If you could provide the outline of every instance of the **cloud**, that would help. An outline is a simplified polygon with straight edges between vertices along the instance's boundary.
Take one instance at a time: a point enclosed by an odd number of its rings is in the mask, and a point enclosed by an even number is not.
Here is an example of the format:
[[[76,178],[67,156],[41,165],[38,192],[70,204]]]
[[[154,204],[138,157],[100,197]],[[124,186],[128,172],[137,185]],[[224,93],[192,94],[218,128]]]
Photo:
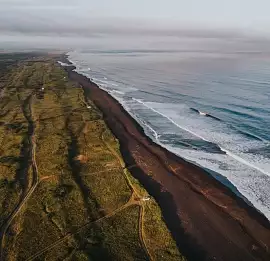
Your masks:
[[[21,36],[75,36],[88,38],[95,36],[113,35],[140,36],[144,37],[157,36],[167,36],[193,38],[204,39],[219,39],[217,40],[227,39],[232,40],[241,38],[245,39],[246,35],[235,30],[222,30],[194,27],[190,27],[176,23],[166,23],[162,20],[155,21],[142,19],[102,16],[102,10],[96,13],[97,8],[92,10],[93,1],[83,0],[23,0],[1,0],[0,19],[0,35],[11,35],[18,34]]]
[[[6,11],[3,7],[0,11],[0,33],[19,33],[33,35],[76,35],[88,37],[93,35],[102,34],[148,35],[180,36],[198,38],[232,38],[242,36],[237,32],[226,30],[221,31],[193,28],[182,28],[175,25],[174,26],[165,24],[161,22],[152,23],[148,21],[123,18],[107,17],[109,18],[97,17],[87,9],[82,9],[77,6],[75,9],[67,6],[64,8],[53,8],[50,10],[38,7],[38,3],[35,3],[37,9],[33,10],[28,8],[19,8],[10,12],[10,5]],[[20,1],[17,0],[13,0],[12,5]],[[29,5],[35,1],[27,0]],[[43,1],[36,1],[40,4],[43,4]],[[56,4],[60,4],[58,0]],[[47,3],[50,8],[52,7]]]

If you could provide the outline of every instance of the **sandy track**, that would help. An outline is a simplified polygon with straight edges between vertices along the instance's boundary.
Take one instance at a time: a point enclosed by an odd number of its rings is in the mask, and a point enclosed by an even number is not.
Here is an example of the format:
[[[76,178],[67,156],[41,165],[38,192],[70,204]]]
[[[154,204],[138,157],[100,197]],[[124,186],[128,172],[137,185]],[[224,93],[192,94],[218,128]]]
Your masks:
[[[6,221],[1,228],[0,237],[0,260],[4,260],[4,251],[5,237],[6,233],[12,222],[22,209],[35,190],[39,183],[38,171],[38,167],[36,161],[36,149],[35,134],[33,130],[32,136],[29,138],[31,149],[32,147],[31,154],[32,174],[32,183],[28,191],[16,206],[13,210],[11,214],[9,216]],[[31,120],[32,122],[32,117]],[[29,123],[29,118],[28,121]]]

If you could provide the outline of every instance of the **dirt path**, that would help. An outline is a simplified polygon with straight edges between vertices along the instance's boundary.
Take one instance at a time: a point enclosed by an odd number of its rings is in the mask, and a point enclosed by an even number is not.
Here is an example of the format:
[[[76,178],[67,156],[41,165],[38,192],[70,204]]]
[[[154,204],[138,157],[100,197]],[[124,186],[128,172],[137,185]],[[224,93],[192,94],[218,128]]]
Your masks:
[[[140,204],[140,209],[139,222],[138,220],[139,224],[139,234],[142,245],[144,249],[147,254],[150,261],[154,260],[151,255],[147,247],[146,241],[145,239],[146,237],[144,231],[144,220],[145,208],[143,204],[144,203]]]
[[[108,142],[107,143],[104,137],[104,130],[101,135],[101,138],[104,144],[108,149],[115,157],[118,161],[120,165],[123,170],[125,179],[127,183],[127,184],[132,192],[139,198],[139,194],[136,190],[136,189],[132,184],[132,183],[129,178],[126,172],[127,170],[126,165],[124,161],[118,153],[112,148]]]
[[[31,196],[35,190],[39,182],[38,173],[38,169],[36,161],[36,145],[34,129],[34,124],[32,118],[31,104],[29,104],[30,112],[30,117],[27,117],[27,120],[30,125],[32,124],[32,126],[28,128],[33,128],[32,134],[29,138],[30,145],[31,149],[31,154],[32,176],[32,183],[28,191],[21,200],[16,206],[5,222],[1,228],[0,235],[0,260],[4,260],[4,251],[5,237],[6,233],[12,222],[22,209],[25,204],[27,201]]]
[[[101,136],[103,142],[112,154],[116,157],[119,162],[119,163],[123,169],[124,175],[128,185],[135,196],[136,198],[140,199],[140,196],[136,189],[132,184],[132,183],[129,178],[127,173],[127,169],[126,165],[124,161],[120,156],[110,145],[105,139],[104,136],[104,131]],[[144,220],[144,214],[145,210],[144,207],[144,203],[140,202],[136,203],[139,205],[140,205],[140,209],[139,220],[138,219],[139,225],[139,236],[142,246],[144,249],[150,261],[154,260],[153,259],[147,247],[147,245],[145,241],[145,237],[143,228]]]
[[[40,251],[36,253],[27,259],[26,261],[34,260],[43,254],[60,244],[68,238],[72,236],[81,232],[81,230],[90,225],[92,225],[105,219],[113,216],[130,206],[135,205],[139,205],[140,207],[140,213],[138,221],[139,225],[139,235],[142,246],[144,249],[150,261],[153,260],[148,250],[145,242],[143,229],[144,213],[144,208],[143,204],[139,201],[137,199],[139,198],[139,194],[134,187],[125,172],[127,170],[124,162],[118,153],[111,147],[109,143],[107,143],[104,137],[104,131],[101,136],[101,138],[103,142],[108,149],[117,159],[124,172],[124,175],[128,185],[130,187],[132,194],[128,202],[119,208],[104,216],[94,221],[90,222],[87,223],[82,226],[75,232],[66,234],[66,235]],[[90,174],[95,174],[100,173],[98,172],[96,173],[92,173]]]
[[[74,232],[66,234],[65,236],[59,239],[52,244],[46,247],[40,251],[28,258],[26,261],[31,261],[35,259],[41,255],[55,247],[60,244],[68,238],[81,232],[81,230],[87,227],[88,226],[95,224],[113,216],[117,214],[128,207],[132,206],[133,205],[137,205],[138,203],[133,199],[133,195],[132,195],[128,202],[122,206],[108,214],[94,221],[89,222],[85,224],[79,228]]]

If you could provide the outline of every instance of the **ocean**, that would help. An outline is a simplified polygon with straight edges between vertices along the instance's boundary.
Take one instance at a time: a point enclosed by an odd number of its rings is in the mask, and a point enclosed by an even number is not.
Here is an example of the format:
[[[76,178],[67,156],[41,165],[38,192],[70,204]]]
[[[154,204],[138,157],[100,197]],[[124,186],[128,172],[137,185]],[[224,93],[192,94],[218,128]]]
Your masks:
[[[242,197],[261,212],[270,220],[270,56],[268,52],[262,52],[252,48],[233,48],[231,44],[221,48],[205,43],[203,48],[190,48],[188,44],[179,48],[135,48],[112,48],[108,46],[79,49],[68,53],[69,59],[76,67],[78,72],[90,78],[102,88],[116,98],[138,123],[143,127],[146,134],[155,142],[187,160],[206,169],[213,176],[230,188],[233,192]]]

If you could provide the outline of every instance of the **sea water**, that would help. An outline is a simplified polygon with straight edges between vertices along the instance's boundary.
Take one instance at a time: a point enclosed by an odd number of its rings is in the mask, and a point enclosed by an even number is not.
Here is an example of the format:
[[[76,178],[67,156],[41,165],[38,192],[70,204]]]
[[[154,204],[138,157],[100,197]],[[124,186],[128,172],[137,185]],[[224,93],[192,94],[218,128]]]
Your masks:
[[[90,78],[102,88],[116,98],[144,129],[145,133],[155,142],[187,160],[204,168],[261,212],[270,220],[270,58],[269,54],[252,50],[241,51],[241,49],[227,47],[221,51],[217,48],[194,49],[190,48],[160,49],[155,48],[121,49],[106,47],[100,49],[96,48],[80,50],[75,50],[69,53],[69,59],[77,68],[78,72]]]

